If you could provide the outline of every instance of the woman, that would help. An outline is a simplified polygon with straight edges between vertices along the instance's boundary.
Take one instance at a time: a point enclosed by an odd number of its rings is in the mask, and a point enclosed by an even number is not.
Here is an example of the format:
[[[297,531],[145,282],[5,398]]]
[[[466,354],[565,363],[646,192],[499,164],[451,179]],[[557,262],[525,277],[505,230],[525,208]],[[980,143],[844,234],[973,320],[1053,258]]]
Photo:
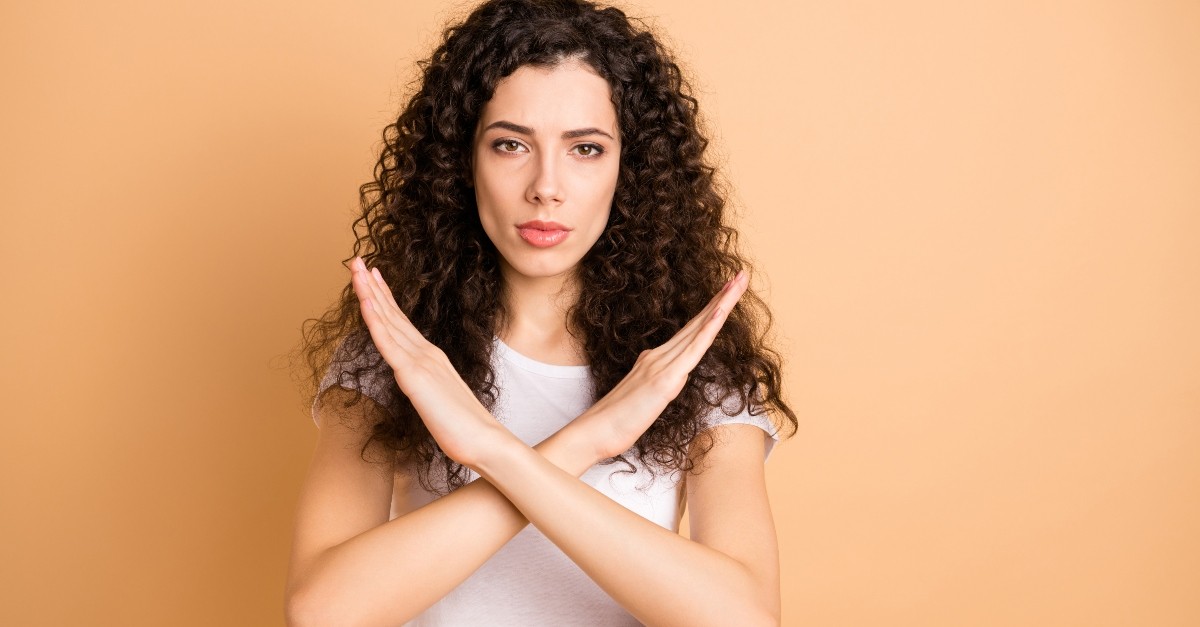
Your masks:
[[[778,624],[780,608],[776,539],[764,484],[763,461],[779,436],[766,411],[797,421],[781,397],[779,358],[762,340],[770,313],[751,291],[733,230],[724,223],[724,199],[703,156],[707,141],[699,131],[696,103],[662,44],[619,11],[578,0],[494,0],[445,32],[405,110],[388,129],[373,183],[364,185],[351,280],[339,303],[305,332],[316,389],[313,406],[320,436],[300,501],[287,594],[287,613],[291,624],[569,625]],[[691,540],[677,534],[684,501],[690,506]]]

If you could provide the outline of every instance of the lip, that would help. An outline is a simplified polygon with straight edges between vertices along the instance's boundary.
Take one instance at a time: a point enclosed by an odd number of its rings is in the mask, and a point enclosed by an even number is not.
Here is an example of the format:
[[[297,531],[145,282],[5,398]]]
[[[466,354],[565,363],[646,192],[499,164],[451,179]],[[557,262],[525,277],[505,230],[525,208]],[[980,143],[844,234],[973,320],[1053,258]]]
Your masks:
[[[572,229],[561,224],[553,221],[533,220],[517,225],[517,228],[522,229],[532,229],[544,231],[571,231]]]
[[[549,222],[538,220],[533,220],[521,224],[517,226],[521,238],[533,247],[546,248],[559,244],[567,238],[571,229],[555,222]]]

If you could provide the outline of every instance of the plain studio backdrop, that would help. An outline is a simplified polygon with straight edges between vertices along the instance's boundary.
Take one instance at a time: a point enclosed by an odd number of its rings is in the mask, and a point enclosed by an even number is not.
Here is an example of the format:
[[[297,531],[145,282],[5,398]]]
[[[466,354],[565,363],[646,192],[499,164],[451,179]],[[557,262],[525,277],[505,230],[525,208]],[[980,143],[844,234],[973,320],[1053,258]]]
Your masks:
[[[1200,274],[1200,6],[1196,2],[641,1],[618,5],[660,27],[694,80],[716,158],[731,181],[745,248],[758,263],[754,283],[771,303],[799,434],[779,447],[766,466],[781,547],[784,623],[789,626],[1196,625],[1200,620]],[[0,480],[0,622],[5,625],[282,625],[283,588],[296,498],[317,433],[284,360],[305,318],[318,315],[345,284],[358,185],[368,180],[381,134],[445,21],[469,6],[416,1],[335,3],[116,0],[6,3],[0,11],[0,173],[2,310]]]

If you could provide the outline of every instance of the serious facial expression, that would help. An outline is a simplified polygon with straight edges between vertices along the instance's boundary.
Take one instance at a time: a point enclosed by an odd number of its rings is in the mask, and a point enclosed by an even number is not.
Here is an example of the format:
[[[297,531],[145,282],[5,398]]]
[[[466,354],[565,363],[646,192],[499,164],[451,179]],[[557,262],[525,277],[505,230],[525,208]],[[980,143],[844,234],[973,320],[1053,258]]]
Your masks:
[[[620,149],[618,125],[608,83],[585,64],[570,60],[553,68],[521,67],[501,81],[483,110],[475,134],[472,161],[474,186],[481,225],[501,255],[501,268],[506,278],[568,276],[601,235],[608,219],[617,180]]]

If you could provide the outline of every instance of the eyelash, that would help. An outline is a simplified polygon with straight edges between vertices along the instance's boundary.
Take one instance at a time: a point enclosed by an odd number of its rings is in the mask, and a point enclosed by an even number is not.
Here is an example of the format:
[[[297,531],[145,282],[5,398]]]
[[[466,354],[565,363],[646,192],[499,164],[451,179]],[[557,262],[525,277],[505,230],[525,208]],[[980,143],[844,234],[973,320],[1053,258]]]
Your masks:
[[[607,151],[601,146],[594,143],[586,143],[576,146],[576,148],[587,147],[592,150],[592,154],[579,156],[584,159],[595,159]],[[509,139],[501,139],[493,143],[493,148],[500,153],[509,154],[517,154],[517,152],[504,150],[501,147],[508,144],[516,144],[520,145],[520,141]]]

